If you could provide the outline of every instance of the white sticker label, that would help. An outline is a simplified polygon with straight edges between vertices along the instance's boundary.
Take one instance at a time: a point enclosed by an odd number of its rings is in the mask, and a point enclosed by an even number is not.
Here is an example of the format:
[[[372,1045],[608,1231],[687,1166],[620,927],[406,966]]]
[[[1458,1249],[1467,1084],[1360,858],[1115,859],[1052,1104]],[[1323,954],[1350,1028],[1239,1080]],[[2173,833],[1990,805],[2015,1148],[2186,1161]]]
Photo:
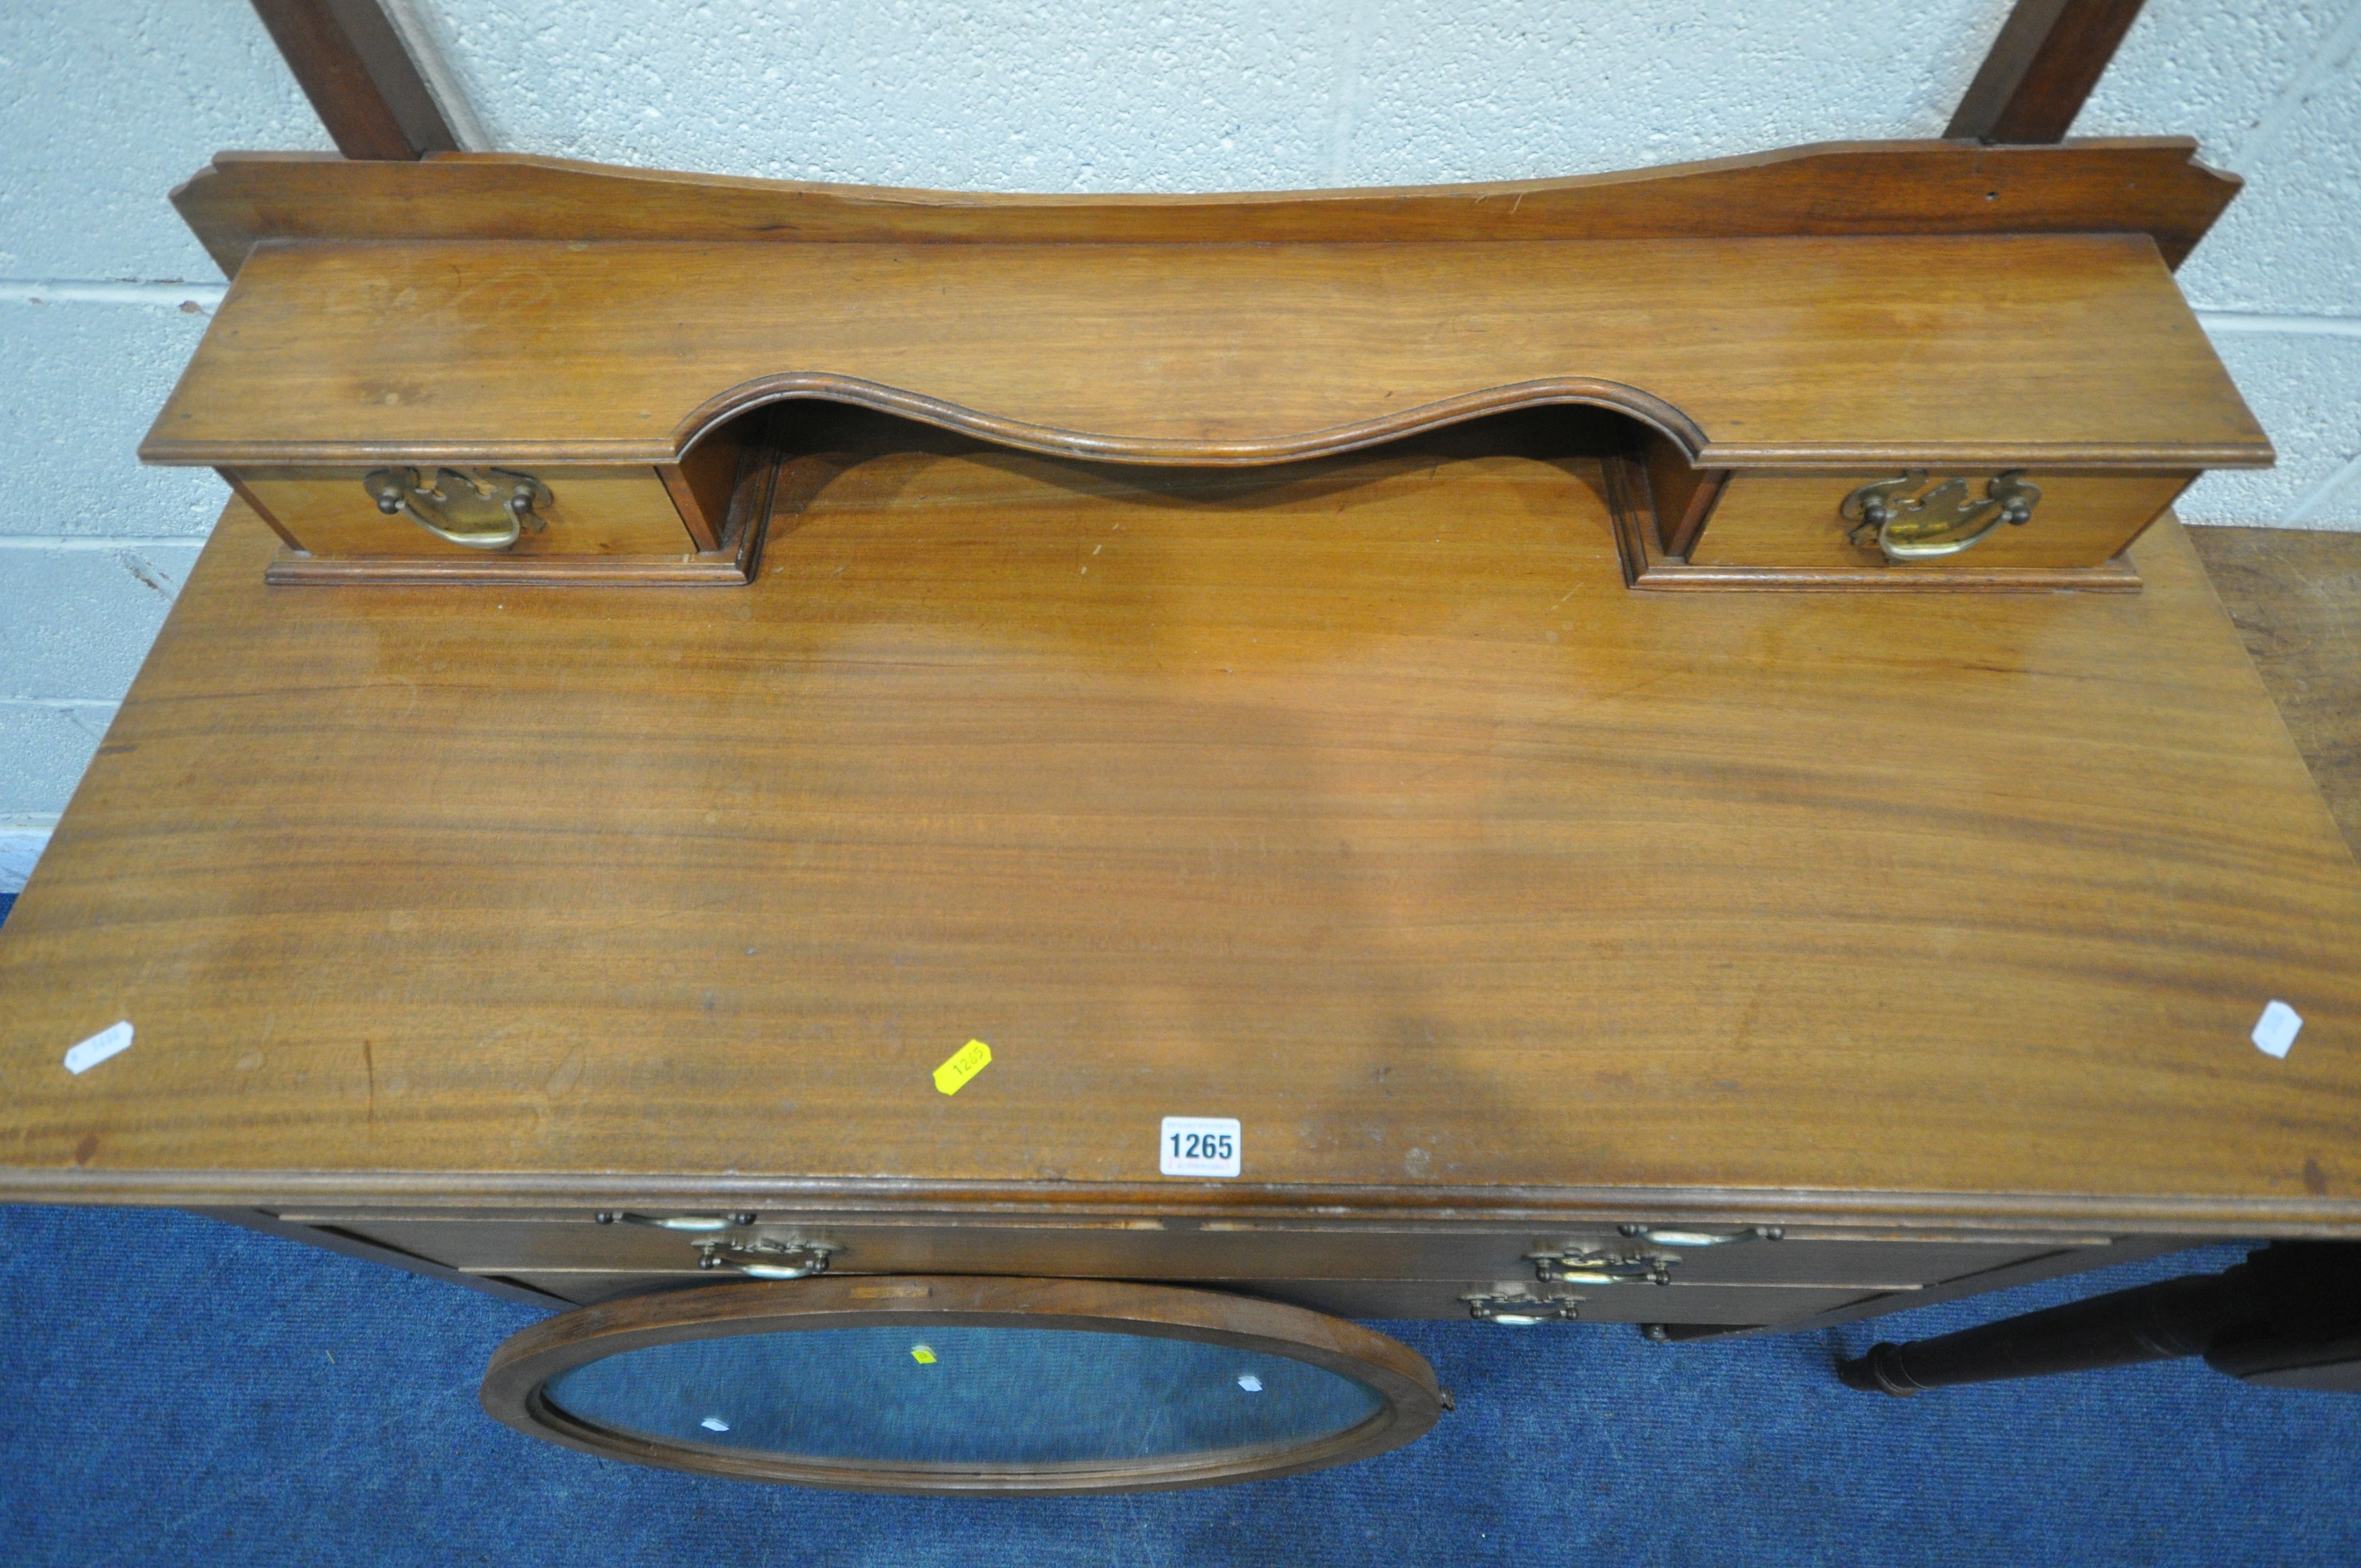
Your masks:
[[[63,1066],[71,1073],[78,1075],[120,1053],[133,1044],[134,1027],[128,1021],[120,1021],[111,1026],[72,1047],[63,1056]]]
[[[1241,1174],[1241,1124],[1236,1119],[1193,1117],[1167,1117],[1162,1120],[1159,1147],[1159,1171],[1166,1176],[1235,1178]]]
[[[2303,1020],[2292,1007],[2279,1000],[2271,1000],[2266,1006],[2252,1032],[2251,1037],[2257,1048],[2276,1058],[2285,1058],[2302,1026]]]

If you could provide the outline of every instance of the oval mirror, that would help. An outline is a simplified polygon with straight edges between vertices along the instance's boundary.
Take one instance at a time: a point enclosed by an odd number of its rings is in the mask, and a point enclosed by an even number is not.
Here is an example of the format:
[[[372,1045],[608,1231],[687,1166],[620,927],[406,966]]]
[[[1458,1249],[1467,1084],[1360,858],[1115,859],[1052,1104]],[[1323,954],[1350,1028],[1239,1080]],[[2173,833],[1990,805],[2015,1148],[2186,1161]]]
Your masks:
[[[1269,1477],[1349,1463],[1411,1442],[1434,1424],[1444,1401],[1429,1364],[1407,1346],[1359,1325],[1300,1308],[1203,1291],[1099,1281],[960,1277],[824,1277],[789,1282],[736,1284],[626,1299],[563,1313],[515,1334],[497,1351],[480,1390],[486,1410],[518,1430],[604,1457],[705,1474],[847,1489],[920,1493],[1073,1493],[1179,1488]]]

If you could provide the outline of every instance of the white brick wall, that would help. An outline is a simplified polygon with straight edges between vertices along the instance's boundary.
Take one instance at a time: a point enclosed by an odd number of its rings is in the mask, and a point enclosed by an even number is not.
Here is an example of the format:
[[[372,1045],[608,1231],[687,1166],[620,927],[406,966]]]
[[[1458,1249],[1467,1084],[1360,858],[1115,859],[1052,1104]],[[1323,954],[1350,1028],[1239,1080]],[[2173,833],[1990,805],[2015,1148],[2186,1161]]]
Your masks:
[[[2187,521],[2361,529],[2361,0],[2327,5],[2242,4],[2237,0],[2149,0],[2074,128],[2077,135],[2195,134],[2209,162],[2245,176],[2248,185],[2182,269],[2180,279],[2279,453],[2279,466],[2268,472],[2211,475],[2184,497],[2179,510]]]
[[[1545,0],[406,0],[499,147],[625,163],[794,178],[969,188],[1175,191],[1495,179],[1613,170],[1824,139],[1938,134],[2008,7],[2008,0],[1631,0],[1604,7]],[[218,276],[162,198],[220,148],[325,148],[326,140],[247,5],[234,0],[18,0],[0,8],[0,444],[10,482],[0,486],[0,890],[9,887],[67,797],[225,494],[210,474],[139,469],[131,452],[219,297]],[[2076,128],[2081,134],[2195,133],[2210,159],[2251,183],[2181,276],[2282,455],[2277,471],[2208,478],[2183,503],[2191,521],[2361,528],[2361,0],[2322,5],[2151,0]]]
[[[202,333],[221,279],[163,197],[223,147],[326,148],[327,139],[249,7],[236,0],[13,0],[0,6],[0,892],[17,888],[95,747],[226,494],[210,473],[140,468],[132,451]]]

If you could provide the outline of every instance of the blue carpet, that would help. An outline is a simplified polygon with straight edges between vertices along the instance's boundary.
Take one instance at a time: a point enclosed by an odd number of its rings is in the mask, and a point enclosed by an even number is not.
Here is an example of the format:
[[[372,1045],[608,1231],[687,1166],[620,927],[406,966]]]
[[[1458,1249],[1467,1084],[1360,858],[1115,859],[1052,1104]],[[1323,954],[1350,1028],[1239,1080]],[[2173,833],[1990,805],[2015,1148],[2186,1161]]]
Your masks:
[[[483,1418],[474,1390],[491,1349],[538,1314],[473,1292],[175,1212],[0,1206],[0,1564],[49,1564],[674,1563],[688,1561],[926,1565],[1543,1563],[2348,1563],[2361,1561],[2361,1398],[2254,1389],[2187,1362],[1889,1399],[1838,1386],[1831,1363],[1879,1337],[1916,1337],[2180,1272],[2224,1267],[2242,1253],[2219,1247],[1812,1335],[1716,1344],[1651,1347],[1626,1327],[1488,1328],[1464,1322],[1380,1324],[1429,1356],[1459,1405],[1423,1442],[1356,1467],[1207,1492],[1067,1500],[908,1500],[798,1491],[642,1471],[537,1443]]]
[[[2188,1362],[1889,1400],[1837,1386],[1830,1359],[1872,1338],[1871,1328],[1718,1345],[1648,1346],[1629,1328],[1490,1329],[1463,1322],[1384,1324],[1433,1361],[1459,1406],[1424,1442],[1353,1468],[1214,1491],[1094,1499],[965,1501],[867,1497],[759,1486],[640,1470],[541,1445],[478,1413],[474,1387],[491,1349],[536,1313],[472,1292],[170,1212],[0,1208],[0,1563],[674,1563],[692,1559],[866,1564],[1791,1563],[2321,1563],[2361,1561],[2361,1398],[2250,1388]],[[1884,1320],[1885,1334],[1916,1335],[2238,1257],[2219,1248]]]

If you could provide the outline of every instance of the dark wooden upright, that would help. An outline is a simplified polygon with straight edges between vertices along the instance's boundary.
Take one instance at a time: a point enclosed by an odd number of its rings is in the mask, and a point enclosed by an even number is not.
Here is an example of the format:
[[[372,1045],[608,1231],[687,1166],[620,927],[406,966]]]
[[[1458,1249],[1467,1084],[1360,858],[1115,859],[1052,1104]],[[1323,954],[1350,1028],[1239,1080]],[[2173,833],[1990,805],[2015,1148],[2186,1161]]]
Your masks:
[[[416,65],[377,0],[253,0],[256,11],[342,155],[350,159],[412,160],[432,153],[457,151],[459,143]]]
[[[2063,141],[2142,7],[2142,0],[2019,0],[1944,132],[1947,137],[1976,139],[1989,143],[2052,144]]]

